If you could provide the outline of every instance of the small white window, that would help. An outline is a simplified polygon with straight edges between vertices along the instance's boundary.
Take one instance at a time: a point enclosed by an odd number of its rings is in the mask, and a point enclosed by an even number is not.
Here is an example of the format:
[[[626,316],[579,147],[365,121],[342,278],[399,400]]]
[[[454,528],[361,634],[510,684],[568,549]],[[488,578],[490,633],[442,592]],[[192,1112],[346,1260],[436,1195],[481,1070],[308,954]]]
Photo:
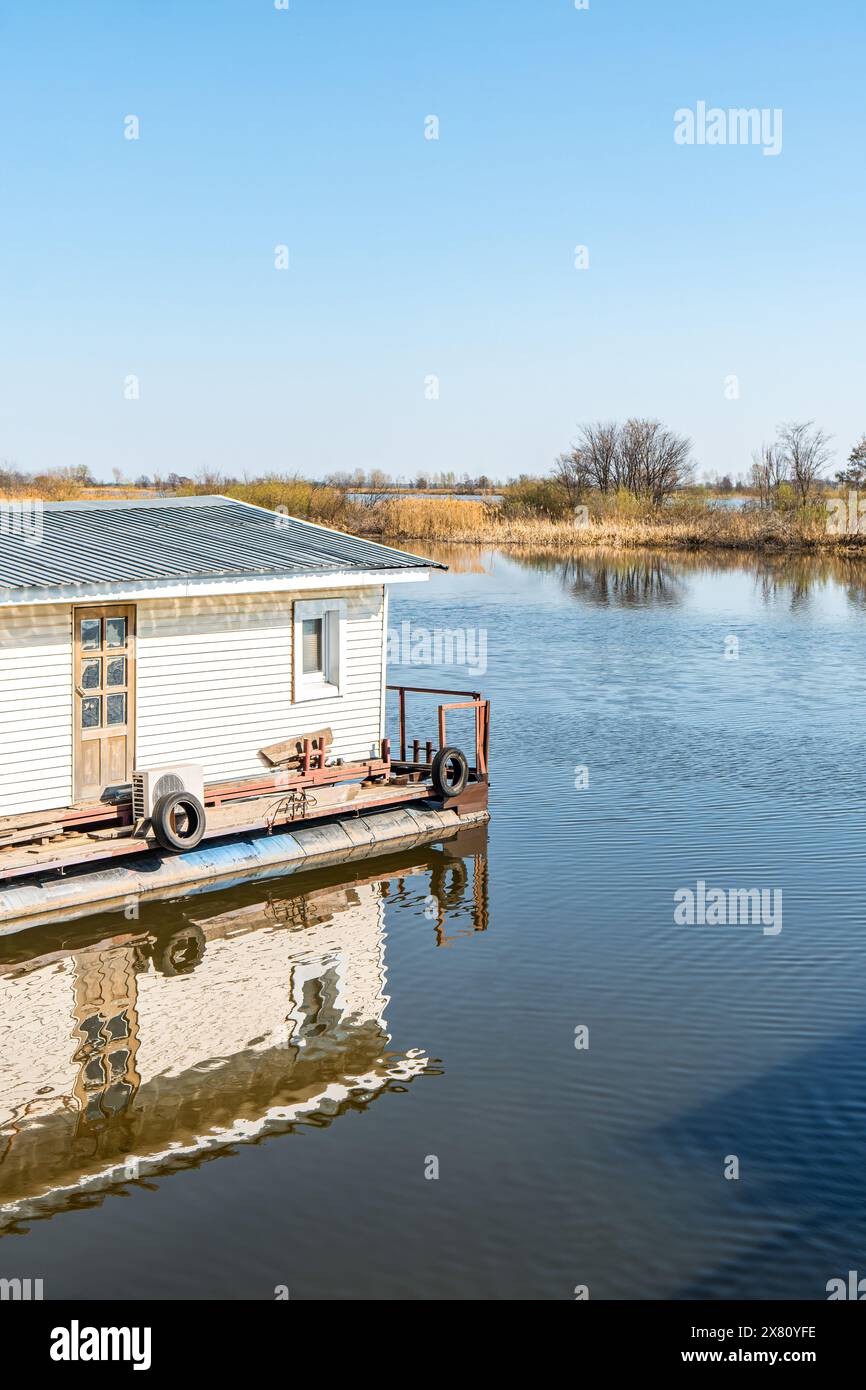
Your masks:
[[[302,673],[303,677],[312,676],[324,677],[323,659],[324,655],[323,631],[326,620],[322,617],[302,619]]]
[[[294,701],[299,702],[340,696],[345,675],[345,601],[337,599],[296,601],[295,605],[294,628]]]

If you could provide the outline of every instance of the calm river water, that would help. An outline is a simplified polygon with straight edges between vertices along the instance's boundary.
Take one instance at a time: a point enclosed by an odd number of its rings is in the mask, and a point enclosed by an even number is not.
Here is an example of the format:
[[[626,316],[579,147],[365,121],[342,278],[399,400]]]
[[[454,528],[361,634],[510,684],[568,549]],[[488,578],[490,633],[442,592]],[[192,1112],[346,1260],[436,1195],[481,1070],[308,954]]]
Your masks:
[[[581,1284],[596,1298],[825,1298],[827,1280],[866,1268],[866,738],[863,731],[866,573],[811,563],[519,556],[459,550],[450,573],[393,593],[390,623],[422,649],[438,628],[467,632],[477,669],[397,666],[391,680],[481,689],[493,699],[492,819],[487,833],[329,873],[270,881],[143,909],[139,922],[110,919],[4,942],[0,954],[0,1276],[42,1277],[47,1297],[270,1298],[283,1285],[293,1298],[570,1299]],[[678,924],[673,895],[700,882],[727,890],[759,887],[781,895],[779,926]]]

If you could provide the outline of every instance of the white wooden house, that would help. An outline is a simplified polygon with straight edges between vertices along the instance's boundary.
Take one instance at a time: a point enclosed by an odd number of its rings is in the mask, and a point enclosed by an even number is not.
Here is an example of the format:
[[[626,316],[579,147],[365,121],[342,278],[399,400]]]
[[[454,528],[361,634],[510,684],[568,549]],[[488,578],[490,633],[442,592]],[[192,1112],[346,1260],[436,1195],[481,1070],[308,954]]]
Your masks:
[[[207,782],[251,777],[265,769],[261,748],[327,725],[333,732],[332,755],[353,761],[378,756],[384,729],[388,584],[427,579],[433,561],[227,498],[210,497],[47,504],[28,527],[5,525],[0,535],[0,817],[47,811],[93,801],[130,781],[132,770],[178,762],[200,764]]]

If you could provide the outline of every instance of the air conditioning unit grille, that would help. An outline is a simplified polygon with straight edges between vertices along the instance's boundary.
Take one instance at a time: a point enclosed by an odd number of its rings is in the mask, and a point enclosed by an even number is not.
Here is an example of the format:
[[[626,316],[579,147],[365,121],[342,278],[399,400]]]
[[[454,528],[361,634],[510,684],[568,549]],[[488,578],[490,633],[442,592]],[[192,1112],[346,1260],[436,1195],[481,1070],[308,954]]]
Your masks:
[[[188,791],[204,805],[204,787],[203,770],[200,765],[186,764],[176,764],[149,769],[135,769],[132,775],[132,798],[133,816],[136,821],[144,821],[152,816],[156,803],[167,794],[180,791]]]
[[[186,790],[183,780],[177,774],[169,772],[160,776],[153,786],[152,796],[154,804],[162,797],[171,793]]]

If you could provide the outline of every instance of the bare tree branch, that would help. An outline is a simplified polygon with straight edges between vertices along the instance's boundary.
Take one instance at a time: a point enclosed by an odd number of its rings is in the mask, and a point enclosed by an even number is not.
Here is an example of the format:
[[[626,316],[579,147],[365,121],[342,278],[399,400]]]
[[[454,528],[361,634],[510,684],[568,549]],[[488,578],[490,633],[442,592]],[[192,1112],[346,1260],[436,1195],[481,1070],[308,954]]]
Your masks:
[[[806,505],[815,482],[834,453],[829,443],[832,437],[816,426],[812,420],[807,422],[784,424],[779,428],[779,448],[786,462],[790,478],[802,505]]]

